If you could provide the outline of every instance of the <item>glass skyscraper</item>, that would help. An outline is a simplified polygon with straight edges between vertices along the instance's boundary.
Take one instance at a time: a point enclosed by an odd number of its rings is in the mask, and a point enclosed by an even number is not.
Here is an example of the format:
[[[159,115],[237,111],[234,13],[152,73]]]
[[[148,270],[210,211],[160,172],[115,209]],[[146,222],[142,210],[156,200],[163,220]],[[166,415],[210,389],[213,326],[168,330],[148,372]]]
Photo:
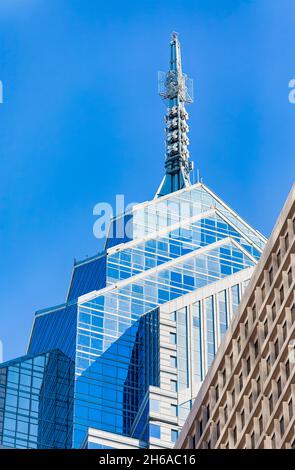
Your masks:
[[[112,220],[103,253],[75,264],[66,302],[62,305],[36,312],[27,355],[0,365],[0,446],[26,448],[173,448],[179,432],[237,306],[265,244],[265,238],[246,223],[203,183],[190,184],[192,165],[189,161],[187,113],[184,105],[192,101],[192,83],[182,72],[178,37],[174,32],[170,45],[171,54],[169,72],[160,74],[160,94],[167,103],[165,175],[154,199],[134,206],[129,212]]]

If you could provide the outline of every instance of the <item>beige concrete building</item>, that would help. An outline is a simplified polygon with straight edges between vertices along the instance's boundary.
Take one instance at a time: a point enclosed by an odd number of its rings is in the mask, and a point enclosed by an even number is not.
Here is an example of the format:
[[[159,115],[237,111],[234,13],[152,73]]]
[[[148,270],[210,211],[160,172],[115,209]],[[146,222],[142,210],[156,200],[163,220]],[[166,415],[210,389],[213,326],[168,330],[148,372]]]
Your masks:
[[[175,446],[177,448],[265,448],[295,448],[295,316],[295,184],[294,184],[251,280],[243,296],[236,315],[223,339],[210,369],[203,383]]]

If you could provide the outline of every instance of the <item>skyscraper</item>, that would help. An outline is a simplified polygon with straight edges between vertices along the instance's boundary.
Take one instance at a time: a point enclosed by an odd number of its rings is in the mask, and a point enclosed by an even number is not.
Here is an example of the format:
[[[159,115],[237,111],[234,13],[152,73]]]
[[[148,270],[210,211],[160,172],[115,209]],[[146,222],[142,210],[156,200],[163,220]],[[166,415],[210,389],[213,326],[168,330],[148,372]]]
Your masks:
[[[238,309],[237,314],[220,347],[211,368],[204,381],[176,444],[177,448],[270,449],[295,449],[295,291],[294,287],[295,273],[295,184],[294,184],[252,277],[250,283]]]
[[[160,74],[160,95],[167,101],[165,175],[153,200],[133,206],[130,211],[112,220],[103,252],[91,258],[75,263],[66,303],[36,313],[26,356],[0,365],[0,445],[11,447],[87,447],[106,448],[173,447],[193,401],[218,348],[220,341],[230,322],[265,244],[265,238],[246,223],[203,183],[191,184],[189,175],[193,165],[189,164],[187,114],[184,104],[192,102],[191,81],[182,73],[179,39],[174,32],[170,44],[170,70],[165,74]]]

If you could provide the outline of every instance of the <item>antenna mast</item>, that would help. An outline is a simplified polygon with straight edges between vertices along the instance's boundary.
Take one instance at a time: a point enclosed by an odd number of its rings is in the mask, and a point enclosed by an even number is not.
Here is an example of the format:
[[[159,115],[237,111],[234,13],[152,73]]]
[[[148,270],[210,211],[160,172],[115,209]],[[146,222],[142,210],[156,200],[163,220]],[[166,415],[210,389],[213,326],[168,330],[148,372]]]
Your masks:
[[[180,45],[177,32],[173,32],[170,43],[170,68],[168,72],[159,72],[159,78],[158,83],[160,96],[166,101],[168,105],[165,120],[166,124],[165,129],[166,138],[165,175],[155,197],[159,197],[186,187],[190,186],[190,173],[193,169],[193,164],[189,160],[189,153],[188,148],[189,140],[187,135],[189,131],[187,122],[188,118],[188,114],[185,108],[185,103],[193,103],[193,82],[186,75],[182,73]]]

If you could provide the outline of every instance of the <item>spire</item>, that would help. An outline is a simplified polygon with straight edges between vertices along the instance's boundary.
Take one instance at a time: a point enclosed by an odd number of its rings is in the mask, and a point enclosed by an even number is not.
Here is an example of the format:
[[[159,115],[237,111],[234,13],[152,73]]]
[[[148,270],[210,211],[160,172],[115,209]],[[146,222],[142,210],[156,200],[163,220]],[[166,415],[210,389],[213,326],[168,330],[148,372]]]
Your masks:
[[[165,117],[166,124],[165,129],[166,154],[165,159],[165,175],[155,197],[159,197],[186,187],[190,185],[190,172],[193,168],[192,162],[189,162],[189,153],[188,148],[189,140],[187,135],[189,130],[187,122],[188,118],[188,114],[185,109],[185,103],[193,103],[192,80],[182,73],[181,56],[180,45],[178,37],[178,33],[173,32],[170,43],[170,68],[168,72],[159,72],[159,94],[167,103],[167,111]]]

